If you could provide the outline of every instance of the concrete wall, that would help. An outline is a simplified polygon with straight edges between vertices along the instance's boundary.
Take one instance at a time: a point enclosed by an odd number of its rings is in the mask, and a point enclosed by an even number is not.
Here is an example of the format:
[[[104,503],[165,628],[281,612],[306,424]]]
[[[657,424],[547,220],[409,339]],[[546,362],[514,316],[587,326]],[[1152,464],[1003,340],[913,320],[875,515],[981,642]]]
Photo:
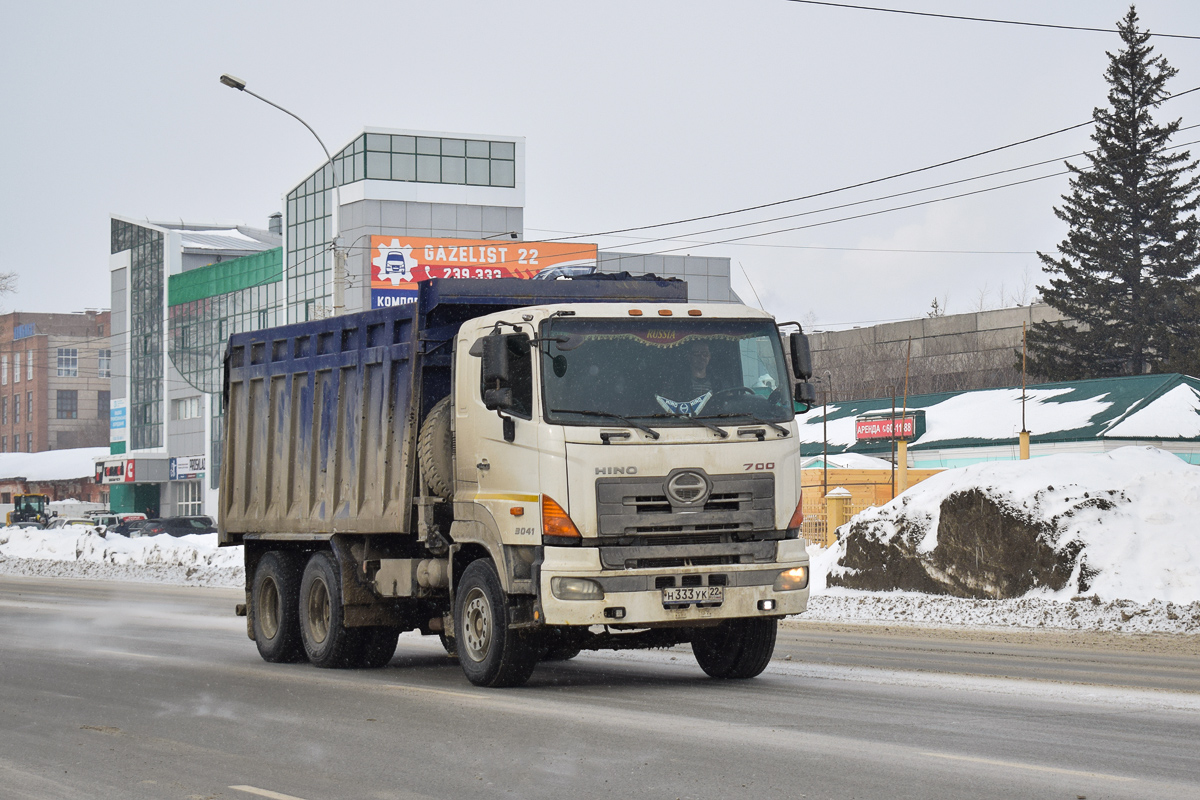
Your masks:
[[[842,331],[810,333],[815,376],[831,383],[834,401],[883,397],[904,391],[906,359],[911,339],[908,387],[909,395],[1021,385],[1020,354],[1022,343],[1022,324],[1061,320],[1063,315],[1044,303],[1029,306],[912,320]]]

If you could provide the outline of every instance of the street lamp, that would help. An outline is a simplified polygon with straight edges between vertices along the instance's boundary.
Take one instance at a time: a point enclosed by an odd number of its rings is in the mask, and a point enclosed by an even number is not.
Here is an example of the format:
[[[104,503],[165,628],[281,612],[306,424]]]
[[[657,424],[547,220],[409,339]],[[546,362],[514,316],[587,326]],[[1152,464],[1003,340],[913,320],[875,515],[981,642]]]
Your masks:
[[[346,251],[340,247],[340,187],[332,166],[332,157],[324,143],[312,127],[295,113],[247,89],[245,81],[229,74],[221,74],[220,79],[221,84],[245,93],[287,114],[301,123],[315,137],[326,156],[326,164],[321,166],[329,165],[335,196],[335,207],[332,214],[333,229],[330,247],[334,256],[334,268],[333,289],[335,313],[344,308],[345,272]]]

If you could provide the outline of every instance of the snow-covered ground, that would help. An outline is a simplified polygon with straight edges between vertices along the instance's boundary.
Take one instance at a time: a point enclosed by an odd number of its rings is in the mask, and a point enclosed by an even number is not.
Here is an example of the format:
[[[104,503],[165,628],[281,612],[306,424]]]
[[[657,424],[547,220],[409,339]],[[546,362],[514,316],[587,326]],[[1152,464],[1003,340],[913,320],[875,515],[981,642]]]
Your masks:
[[[855,520],[874,519],[884,531],[901,516],[929,523],[922,547],[936,544],[936,516],[942,499],[955,491],[980,487],[1034,519],[1057,519],[1060,543],[1080,541],[1089,566],[1097,571],[1087,594],[1035,592],[1014,600],[973,600],[906,592],[866,592],[827,587],[826,579],[841,553],[840,547],[810,548],[812,595],[806,620],[935,626],[1008,627],[1200,634],[1200,476],[1200,468],[1153,448],[1124,448],[1108,454],[1054,456],[1023,462],[994,462],[946,472],[922,482],[887,505],[864,512]],[[104,538],[91,529],[42,531],[0,527],[0,573],[231,587],[245,586],[241,547],[217,548],[216,534],[128,539],[115,535]],[[1098,496],[1113,502],[1110,508],[1085,502]]]

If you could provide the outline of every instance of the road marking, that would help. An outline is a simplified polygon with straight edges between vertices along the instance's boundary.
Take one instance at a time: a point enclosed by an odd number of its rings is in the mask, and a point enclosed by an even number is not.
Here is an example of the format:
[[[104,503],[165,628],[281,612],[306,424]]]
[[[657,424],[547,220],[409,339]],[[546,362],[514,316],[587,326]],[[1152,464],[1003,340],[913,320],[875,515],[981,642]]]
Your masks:
[[[233,790],[239,791],[267,798],[271,800],[302,800],[304,799],[289,795],[280,793],[247,785],[239,785],[227,787]]]
[[[1075,777],[1086,777],[1121,782],[1132,782],[1137,780],[1133,778],[1102,773],[1056,768],[1023,763],[930,752],[920,754],[925,756],[950,760],[962,761],[1002,767],[1067,775]]]

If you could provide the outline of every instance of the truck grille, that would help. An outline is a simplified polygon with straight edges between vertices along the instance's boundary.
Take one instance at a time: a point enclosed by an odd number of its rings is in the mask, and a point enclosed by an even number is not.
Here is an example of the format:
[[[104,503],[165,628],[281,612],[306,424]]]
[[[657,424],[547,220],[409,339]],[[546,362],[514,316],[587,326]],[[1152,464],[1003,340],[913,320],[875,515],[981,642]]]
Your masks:
[[[727,542],[754,531],[768,531],[774,529],[774,475],[770,473],[719,475],[709,476],[697,469],[711,484],[711,491],[701,506],[698,501],[704,494],[695,492],[693,485],[686,486],[686,493],[676,490],[677,499],[682,499],[687,505],[672,501],[666,491],[666,477],[631,476],[596,479],[598,527],[602,547],[608,537],[645,537],[647,543],[662,544],[671,543],[686,544]]]

